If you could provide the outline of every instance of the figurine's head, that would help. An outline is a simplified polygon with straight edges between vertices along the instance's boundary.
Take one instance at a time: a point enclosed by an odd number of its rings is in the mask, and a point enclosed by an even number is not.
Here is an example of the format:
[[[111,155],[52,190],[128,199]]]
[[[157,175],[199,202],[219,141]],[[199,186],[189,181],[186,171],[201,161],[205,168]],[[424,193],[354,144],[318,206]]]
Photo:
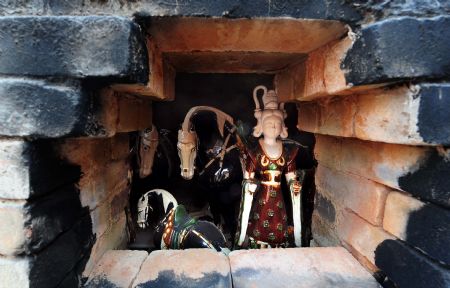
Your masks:
[[[286,138],[288,135],[287,128],[284,123],[284,119],[286,118],[286,113],[284,109],[284,104],[282,103],[278,106],[278,98],[274,90],[267,91],[267,88],[264,86],[257,86],[254,90],[253,95],[256,107],[254,115],[257,120],[257,125],[254,127],[253,136],[258,137],[262,135],[272,138],[279,138],[277,137]],[[263,90],[263,96],[262,98],[264,106],[264,110],[261,110],[257,96],[258,90]]]

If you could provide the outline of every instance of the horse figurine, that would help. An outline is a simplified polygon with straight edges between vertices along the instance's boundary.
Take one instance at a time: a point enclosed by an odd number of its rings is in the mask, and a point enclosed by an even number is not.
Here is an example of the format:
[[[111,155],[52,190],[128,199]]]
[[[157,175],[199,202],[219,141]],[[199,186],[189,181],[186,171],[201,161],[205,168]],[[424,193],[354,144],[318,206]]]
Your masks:
[[[206,193],[214,220],[215,224],[221,224],[223,218],[223,223],[230,231],[233,238],[237,227],[237,222],[235,213],[240,199],[240,184],[242,180],[242,170],[239,155],[237,148],[236,126],[232,117],[221,110],[208,106],[195,106],[190,109],[186,115],[181,128],[178,132],[178,138],[177,147],[180,160],[181,176],[187,180],[192,180],[196,171],[200,182],[203,186]],[[201,117],[207,113],[213,113],[215,116],[215,125],[209,127],[212,121],[204,121],[201,125],[195,126],[194,116]]]

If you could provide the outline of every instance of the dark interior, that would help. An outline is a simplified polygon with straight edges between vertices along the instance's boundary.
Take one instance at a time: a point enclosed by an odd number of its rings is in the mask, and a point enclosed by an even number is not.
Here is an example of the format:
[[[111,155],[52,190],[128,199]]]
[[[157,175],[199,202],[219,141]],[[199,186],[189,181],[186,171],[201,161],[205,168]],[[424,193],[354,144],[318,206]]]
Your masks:
[[[160,141],[155,157],[152,174],[144,179],[139,178],[138,173],[134,173],[133,185],[130,197],[132,215],[136,218],[136,204],[139,197],[149,190],[158,188],[167,190],[176,198],[179,204],[185,205],[189,213],[197,215],[205,214],[205,207],[216,205],[212,209],[219,209],[222,215],[227,215],[228,222],[221,228],[230,244],[235,233],[241,192],[241,172],[239,163],[233,163],[239,175],[230,180],[234,183],[225,187],[213,187],[204,184],[198,176],[198,170],[192,180],[184,180],[180,175],[179,161],[176,148],[177,132],[187,112],[191,107],[201,105],[212,106],[224,111],[233,117],[235,121],[239,120],[246,124],[250,129],[255,125],[256,121],[253,115],[254,105],[252,97],[252,92],[255,86],[260,85],[273,89],[273,74],[201,74],[177,73],[175,86],[176,100],[169,102],[153,102],[153,120],[155,125],[160,133]],[[296,127],[297,121],[297,112],[296,105],[288,103],[286,107],[288,114],[286,121],[289,131],[289,138],[297,141],[306,147],[297,156],[297,168],[302,169],[308,169],[309,173],[305,181],[304,194],[304,219],[305,225],[304,246],[309,245],[310,231],[310,223],[313,201],[313,170],[315,163],[312,153],[314,142],[313,134],[298,131]],[[194,117],[193,121],[201,143],[209,141],[210,135],[216,135],[218,131],[212,114],[204,113]],[[153,227],[143,229],[136,227],[136,242],[128,244],[131,249],[153,250],[152,235]],[[211,214],[207,213],[201,219],[218,222]],[[156,224],[158,216],[154,215],[153,223]]]

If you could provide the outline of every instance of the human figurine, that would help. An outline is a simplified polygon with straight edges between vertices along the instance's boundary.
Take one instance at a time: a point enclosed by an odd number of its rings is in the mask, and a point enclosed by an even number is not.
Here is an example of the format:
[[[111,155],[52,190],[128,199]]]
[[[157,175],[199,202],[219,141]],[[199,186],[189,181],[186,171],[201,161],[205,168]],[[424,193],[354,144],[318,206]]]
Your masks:
[[[301,246],[301,228],[300,197],[301,185],[297,179],[295,159],[298,151],[298,146],[286,140],[288,133],[287,128],[284,123],[286,116],[283,103],[279,105],[277,95],[274,90],[269,90],[264,86],[257,86],[252,93],[256,107],[254,114],[258,124],[254,127],[253,134],[256,138],[253,145],[246,143],[240,149],[244,175],[238,233],[237,242],[237,247],[253,248],[288,247],[290,236],[285,205],[281,188],[281,178],[284,173],[289,188],[293,209],[294,236],[295,246]],[[264,105],[262,110],[257,96],[259,91],[263,92],[262,100]]]

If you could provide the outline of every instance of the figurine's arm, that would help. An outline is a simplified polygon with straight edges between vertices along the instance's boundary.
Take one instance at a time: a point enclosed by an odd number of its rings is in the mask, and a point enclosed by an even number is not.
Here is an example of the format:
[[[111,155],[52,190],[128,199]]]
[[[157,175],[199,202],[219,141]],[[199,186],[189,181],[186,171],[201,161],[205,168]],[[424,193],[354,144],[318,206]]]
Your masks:
[[[287,170],[285,176],[287,181],[291,196],[293,216],[294,228],[294,233],[295,245],[300,248],[301,244],[301,193],[300,195],[301,189],[301,183],[298,181],[296,172],[295,159],[288,163]]]
[[[249,155],[247,155],[246,159],[243,159],[244,169],[243,181],[242,186],[242,194],[240,214],[239,220],[240,226],[239,236],[236,244],[241,247],[245,239],[248,225],[250,212],[253,200],[253,196],[257,188],[257,184],[254,178],[255,173],[254,172],[255,168],[253,163]]]

